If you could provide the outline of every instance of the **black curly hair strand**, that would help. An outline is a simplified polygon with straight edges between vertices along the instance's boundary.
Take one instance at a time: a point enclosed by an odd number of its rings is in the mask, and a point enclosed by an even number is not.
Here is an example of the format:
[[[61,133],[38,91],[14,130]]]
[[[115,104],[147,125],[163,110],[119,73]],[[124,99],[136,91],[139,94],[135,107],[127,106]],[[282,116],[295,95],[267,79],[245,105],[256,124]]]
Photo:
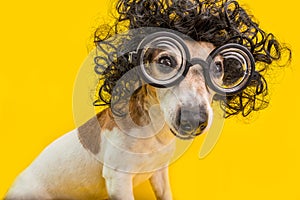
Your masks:
[[[116,83],[124,74],[130,70],[134,70],[134,66],[129,61],[129,57],[126,53],[140,42],[145,34],[141,32],[133,34],[124,34],[123,37],[116,39],[115,34],[121,34],[126,30],[132,30],[147,27],[157,27],[174,30],[188,36],[196,41],[211,42],[216,48],[227,43],[237,43],[242,45],[249,49],[255,59],[256,67],[255,77],[246,88],[238,94],[223,97],[217,96],[213,99],[220,102],[220,106],[225,112],[227,117],[240,114],[245,117],[249,115],[252,111],[256,111],[266,108],[269,102],[268,97],[268,85],[264,75],[271,66],[278,67],[282,67],[291,60],[291,50],[283,44],[280,44],[273,34],[263,31],[252,15],[248,14],[246,10],[240,6],[239,2],[232,0],[118,0],[116,4],[117,15],[113,25],[102,25],[95,31],[94,40],[99,53],[95,58],[95,72],[101,75],[98,90],[97,99],[94,103],[95,106],[106,105],[110,105],[114,98],[119,99],[118,95],[126,96],[126,91],[131,91],[131,85],[140,82],[139,77],[131,77],[131,80],[122,80],[124,85],[116,88]],[[287,59],[284,65],[280,65],[275,62],[283,59]],[[113,91],[118,92],[113,95]]]

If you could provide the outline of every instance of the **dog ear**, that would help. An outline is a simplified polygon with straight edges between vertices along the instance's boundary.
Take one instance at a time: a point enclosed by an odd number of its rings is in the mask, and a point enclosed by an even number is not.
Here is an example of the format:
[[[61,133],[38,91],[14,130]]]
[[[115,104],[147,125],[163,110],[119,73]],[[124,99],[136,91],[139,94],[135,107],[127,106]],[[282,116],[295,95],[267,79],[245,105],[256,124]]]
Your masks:
[[[100,149],[101,137],[101,129],[99,121],[97,116],[95,116],[78,128],[78,137],[80,142],[83,146],[86,149],[92,153],[95,154],[99,153]]]

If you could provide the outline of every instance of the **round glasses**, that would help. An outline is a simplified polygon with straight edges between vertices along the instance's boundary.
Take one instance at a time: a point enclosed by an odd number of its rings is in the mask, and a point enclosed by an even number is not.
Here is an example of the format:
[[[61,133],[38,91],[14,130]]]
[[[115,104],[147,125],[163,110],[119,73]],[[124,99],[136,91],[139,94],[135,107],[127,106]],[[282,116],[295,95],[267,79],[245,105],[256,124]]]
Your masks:
[[[138,68],[139,75],[148,83],[156,87],[163,88],[174,86],[184,79],[190,68],[198,64],[202,66],[206,83],[211,89],[220,94],[228,95],[237,93],[244,89],[249,83],[255,70],[255,61],[250,51],[245,47],[239,44],[233,43],[226,44],[213,50],[205,60],[198,58],[191,58],[189,50],[183,38],[173,32],[161,31],[146,36],[139,44],[136,51],[130,53],[130,59]]]

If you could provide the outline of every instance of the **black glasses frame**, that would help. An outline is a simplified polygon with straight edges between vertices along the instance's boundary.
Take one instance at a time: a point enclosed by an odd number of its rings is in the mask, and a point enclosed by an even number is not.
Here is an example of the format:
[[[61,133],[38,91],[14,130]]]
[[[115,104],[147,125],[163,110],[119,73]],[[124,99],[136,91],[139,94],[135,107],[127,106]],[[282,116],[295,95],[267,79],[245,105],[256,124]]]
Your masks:
[[[235,43],[229,43],[219,47],[213,50],[205,60],[198,58],[191,58],[189,50],[183,38],[173,32],[161,31],[159,32],[153,33],[145,37],[139,44],[136,51],[129,53],[129,61],[136,66],[139,74],[145,82],[155,87],[160,88],[166,88],[171,87],[177,84],[184,79],[188,72],[191,67],[198,64],[203,67],[204,75],[206,83],[210,89],[221,95],[230,95],[235,94],[241,91],[247,87],[252,78],[255,71],[255,60],[251,52],[245,47],[239,44]],[[178,48],[182,51],[183,59],[182,65],[180,69],[179,73],[170,79],[161,82],[156,80],[147,74],[143,62],[143,51],[147,45],[156,40],[165,40],[178,46]],[[235,86],[231,88],[226,88],[218,87],[213,81],[210,74],[210,68],[213,63],[214,65],[214,58],[218,55],[224,51],[228,51],[232,53],[242,57],[247,63],[247,67],[242,81]]]

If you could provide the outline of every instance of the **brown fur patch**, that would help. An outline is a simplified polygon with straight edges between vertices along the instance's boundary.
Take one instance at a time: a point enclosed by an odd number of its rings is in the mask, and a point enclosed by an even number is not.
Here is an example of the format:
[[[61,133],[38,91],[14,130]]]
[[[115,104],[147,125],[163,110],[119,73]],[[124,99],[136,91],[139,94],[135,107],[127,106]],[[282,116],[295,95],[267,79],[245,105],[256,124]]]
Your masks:
[[[113,118],[113,116],[110,108],[108,108],[104,110],[96,115],[99,123],[103,130],[107,130],[111,131],[113,128],[117,126]]]
[[[157,100],[156,94],[154,88],[148,85],[145,85],[142,87],[133,94],[130,100],[129,104],[130,116],[134,123],[139,126],[144,126],[149,124],[151,120],[148,111],[150,106],[158,103]]]
[[[112,128],[117,126],[113,120],[110,109],[106,109],[104,110],[93,117],[85,123],[82,126],[78,127],[78,137],[80,142],[83,146],[83,147],[87,149],[94,154],[95,154],[99,153],[100,149],[101,139],[101,131],[108,130],[112,130]]]

